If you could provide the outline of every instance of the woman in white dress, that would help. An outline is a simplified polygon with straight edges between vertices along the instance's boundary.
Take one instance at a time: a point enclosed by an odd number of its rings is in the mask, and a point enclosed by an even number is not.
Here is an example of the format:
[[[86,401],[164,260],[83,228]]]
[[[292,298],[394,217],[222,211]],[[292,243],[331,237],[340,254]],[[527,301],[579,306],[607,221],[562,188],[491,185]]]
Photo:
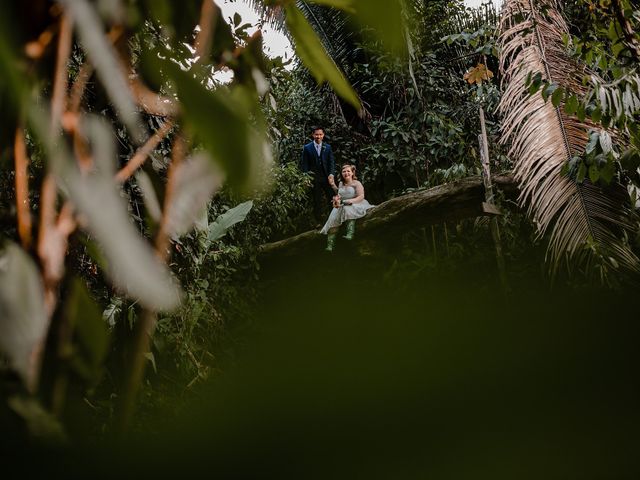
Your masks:
[[[346,223],[346,234],[343,236],[348,240],[352,240],[355,232],[355,220],[362,217],[366,214],[367,210],[373,207],[364,197],[364,188],[361,182],[357,180],[355,166],[350,164],[344,164],[341,169],[341,176],[342,180],[337,188],[332,178],[330,178],[330,185],[338,192],[333,198],[333,209],[330,214],[327,221],[319,233],[327,234],[327,251],[333,250],[338,229],[341,224]]]

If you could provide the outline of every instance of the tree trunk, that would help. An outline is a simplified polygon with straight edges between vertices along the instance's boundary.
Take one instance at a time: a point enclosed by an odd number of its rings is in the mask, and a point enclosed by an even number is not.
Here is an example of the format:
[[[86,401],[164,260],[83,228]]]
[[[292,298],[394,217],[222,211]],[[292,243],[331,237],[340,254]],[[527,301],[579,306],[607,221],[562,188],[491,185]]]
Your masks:
[[[482,206],[486,196],[481,176],[473,176],[425,190],[410,193],[384,202],[369,211],[365,217],[357,221],[356,234],[356,241],[365,240],[373,240],[381,242],[390,237],[396,237],[403,232],[442,222],[446,220],[452,220],[489,215]],[[262,257],[279,256],[294,256],[314,250],[321,251],[326,237],[313,230],[275,242],[263,245],[260,250]],[[507,198],[516,199],[518,191],[516,183],[512,175],[493,175],[492,179],[493,187],[502,191]]]

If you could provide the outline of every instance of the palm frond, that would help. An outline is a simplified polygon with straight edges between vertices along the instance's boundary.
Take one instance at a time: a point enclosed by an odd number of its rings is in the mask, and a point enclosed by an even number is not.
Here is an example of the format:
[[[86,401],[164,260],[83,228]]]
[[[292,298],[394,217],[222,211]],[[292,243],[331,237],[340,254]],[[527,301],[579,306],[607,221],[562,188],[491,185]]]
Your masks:
[[[343,11],[322,5],[312,3],[302,0],[295,0],[296,5],[316,33],[326,52],[335,65],[355,87],[357,82],[349,77],[349,72],[354,63],[361,59],[362,51],[359,45],[361,41],[360,29],[352,22],[350,16]],[[295,39],[291,37],[285,25],[285,16],[283,7],[275,5],[266,5],[264,0],[247,0],[250,6],[261,16],[262,22],[288,35],[291,42],[295,44]],[[361,119],[367,117],[368,113],[364,107],[358,113]],[[364,105],[363,99],[356,92],[361,104]]]
[[[554,107],[551,101],[545,102],[540,94],[529,95],[527,79],[530,74],[539,72],[547,80],[582,95],[585,91],[579,80],[586,72],[584,67],[579,65],[566,55],[562,38],[569,28],[560,14],[558,0],[507,0],[503,7],[499,42],[501,47],[500,67],[506,87],[499,108],[503,118],[501,143],[510,144],[510,155],[514,162],[514,175],[521,188],[520,203],[526,207],[541,236],[550,230],[548,253],[552,272],[556,271],[562,260],[591,262],[595,253],[603,256],[611,266],[620,265],[632,270],[639,270],[639,259],[620,238],[624,229],[631,228],[627,208],[626,189],[618,183],[605,188],[585,182],[579,184],[560,172],[568,159],[585,151],[589,130],[596,126],[565,113],[562,107]]]
[[[329,55],[337,66],[344,72],[352,64],[353,55],[360,40],[359,30],[353,25],[349,25],[349,16],[345,12],[320,5],[311,4],[302,0],[297,0],[296,4],[318,35]]]
[[[496,7],[492,2],[488,2],[474,8],[467,7],[463,10],[456,9],[452,11],[451,15],[441,25],[437,32],[439,41],[446,36],[466,32],[470,33],[485,29],[496,32],[499,21],[499,15]],[[459,44],[448,45],[444,43],[439,46],[439,55],[449,64],[453,66],[459,71],[461,75],[468,70],[469,66],[475,64],[481,59],[485,61],[493,72],[497,66],[494,63],[493,57],[485,58],[482,52],[471,46],[464,47]]]
[[[349,16],[342,11],[324,6],[310,3],[303,0],[296,0],[296,5],[311,25],[330,56],[336,65],[344,71],[344,66],[348,64],[358,41],[357,30],[348,24]],[[250,7],[256,11],[260,17],[262,22],[281,32],[289,35],[285,25],[285,18],[284,9],[278,5],[268,5],[262,0],[246,0]]]
[[[260,17],[261,23],[266,24],[279,31],[286,32],[285,27],[285,16],[283,7],[279,5],[267,5],[264,0],[244,0]]]

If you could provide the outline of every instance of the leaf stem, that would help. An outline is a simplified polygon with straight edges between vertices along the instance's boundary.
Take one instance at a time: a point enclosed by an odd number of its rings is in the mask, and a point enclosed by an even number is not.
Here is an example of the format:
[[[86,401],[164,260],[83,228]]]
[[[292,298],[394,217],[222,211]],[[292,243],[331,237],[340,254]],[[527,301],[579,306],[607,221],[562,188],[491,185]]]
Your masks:
[[[142,165],[157,146],[167,135],[170,132],[174,125],[173,120],[166,120],[156,131],[135,153],[124,167],[118,171],[115,177],[116,181],[123,182],[133,175],[138,168]]]
[[[625,16],[623,7],[620,0],[612,0],[611,2],[615,11],[615,15],[622,30],[625,43],[634,57],[636,62],[640,62],[640,43],[636,37],[635,31],[629,21]]]
[[[70,56],[72,41],[72,22],[68,14],[62,14],[60,21],[60,28],[53,87],[53,91],[51,103],[51,117],[52,135],[59,123],[65,108],[64,101],[66,97],[67,89],[67,64]]]
[[[201,10],[201,14],[199,22],[200,29],[194,41],[195,53],[197,59],[196,63],[201,63],[205,61],[211,49],[217,19],[219,12],[219,7],[210,0],[203,0]]]
[[[27,154],[24,136],[24,130],[21,124],[16,128],[14,149],[15,171],[16,205],[18,227],[18,231],[22,246],[26,250],[30,249],[32,242],[32,221],[30,209],[28,179],[28,166],[29,160]]]

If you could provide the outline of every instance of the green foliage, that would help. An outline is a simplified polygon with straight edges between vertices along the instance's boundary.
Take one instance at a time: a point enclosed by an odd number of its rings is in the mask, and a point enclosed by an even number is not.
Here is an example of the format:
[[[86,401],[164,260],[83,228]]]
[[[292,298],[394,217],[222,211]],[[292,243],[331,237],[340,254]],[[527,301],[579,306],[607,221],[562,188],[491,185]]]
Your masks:
[[[375,199],[385,198],[393,191],[430,182],[431,169],[444,168],[453,161],[472,163],[477,157],[476,146],[477,111],[468,99],[470,91],[461,78],[453,83],[446,67],[442,66],[434,55],[426,55],[416,67],[415,76],[421,91],[416,91],[409,75],[401,60],[380,53],[367,63],[354,65],[350,75],[358,79],[355,84],[362,96],[369,102],[371,111],[380,112],[372,117],[367,127],[368,135],[349,125],[339,112],[335,115],[331,97],[305,87],[302,74],[294,72],[292,83],[275,86],[273,93],[279,109],[270,113],[279,133],[288,132],[277,138],[280,162],[297,162],[310,125],[314,123],[324,124],[327,129],[327,141],[332,144],[338,163],[349,162],[357,165],[369,195]],[[389,183],[389,175],[400,178],[399,182]]]
[[[578,62],[585,64],[592,71],[582,79],[587,89],[581,93],[569,91],[551,82],[543,80],[541,73],[529,74],[530,94],[540,91],[545,101],[550,99],[555,107],[562,106],[567,114],[574,115],[581,121],[588,119],[603,129],[616,131],[615,139],[611,141],[609,136],[598,131],[591,132],[586,151],[580,156],[572,158],[564,170],[580,181],[588,177],[593,182],[609,183],[618,169],[622,169],[622,179],[634,180],[638,173],[628,169],[626,164],[617,163],[617,158],[634,159],[639,153],[640,139],[637,124],[640,117],[640,80],[637,67],[640,56],[640,37],[637,32],[637,26],[640,19],[640,11],[633,2],[599,2],[591,0],[575,0],[568,3],[566,14],[572,21],[575,30],[563,38],[568,52]],[[606,138],[607,146],[602,147],[601,138]]]
[[[491,55],[498,58],[498,52],[496,42],[495,29],[485,27],[472,32],[464,32],[447,35],[440,40],[448,45],[458,43],[471,48],[473,53],[481,55]]]
[[[408,281],[416,284],[433,286],[434,280],[445,281],[463,277],[473,271],[486,279],[477,288],[487,294],[496,294],[500,290],[495,252],[495,244],[491,236],[488,216],[454,222],[447,222],[420,229],[402,238],[397,244],[396,260],[390,266],[384,277],[385,284],[390,288]],[[544,246],[536,237],[531,224],[523,214],[517,210],[513,204],[497,199],[502,215],[498,218],[502,250],[505,260],[509,282],[516,287],[534,279],[542,280],[544,273],[539,267],[544,261]],[[457,292],[459,296],[465,292]]]
[[[76,83],[86,64],[92,68],[78,116],[50,112],[56,41],[43,47],[42,57],[26,56],[26,42],[61,29],[58,14],[28,8],[39,2],[25,2],[27,15],[15,15],[22,7],[11,5],[0,22],[0,105],[5,113],[0,131],[0,208],[6,245],[0,258],[0,341],[2,372],[12,370],[27,378],[33,351],[46,346],[47,359],[40,396],[64,422],[91,408],[94,431],[112,429],[117,403],[129,394],[126,378],[137,354],[152,369],[144,385],[142,417],[159,405],[174,408],[185,392],[217,371],[225,354],[220,346],[254,318],[260,288],[259,246],[310,228],[310,179],[296,167],[312,125],[324,125],[338,161],[354,163],[373,203],[402,191],[430,186],[478,173],[478,106],[485,107],[491,146],[499,126],[492,113],[501,93],[495,82],[470,87],[461,76],[481,56],[495,56],[495,11],[467,12],[460,1],[318,0],[314,1],[266,0],[260,4],[281,7],[301,62],[290,72],[263,58],[261,36],[248,34],[249,25],[237,14],[228,25],[214,4],[211,48],[195,59],[194,48],[203,9],[199,2],[156,1],[98,2],[65,0],[60,8],[74,17],[76,32],[64,78]],[[579,116],[589,116],[597,124],[620,127],[630,139],[628,150],[610,142],[602,131],[593,131],[587,154],[566,167],[571,176],[605,184],[625,175],[639,184],[638,83],[627,37],[609,14],[605,41],[597,42],[604,30],[589,16],[586,40],[568,39],[575,55],[594,65],[605,79],[586,100],[532,75],[530,89]],[[408,281],[426,282],[450,270],[492,269],[491,242],[484,221],[468,221],[421,230],[402,240],[400,255],[384,276],[390,286]],[[27,123],[30,188],[28,199],[35,222],[31,234],[42,234],[48,225],[36,223],[52,210],[52,235],[18,248],[15,212],[13,135]],[[169,120],[173,126],[137,175],[120,184],[113,177],[147,138]],[[61,427],[32,396],[8,396],[0,395],[0,412],[7,406],[27,422],[35,418],[57,434]],[[515,229],[530,227],[509,210],[500,220],[508,255],[518,256],[531,239]],[[64,216],[57,210],[68,202],[80,231],[68,237],[61,233]],[[55,173],[59,189],[45,201],[39,193],[47,171]],[[155,334],[148,349],[141,347],[148,333],[139,327],[156,313]],[[234,82],[222,86],[214,76],[223,68],[233,70]],[[522,279],[541,262],[541,255],[533,255],[527,268],[511,273]],[[492,158],[507,169],[508,158],[492,147]],[[57,259],[59,278],[49,274],[52,258]],[[270,164],[270,142],[278,162]],[[139,80],[143,95],[131,85]],[[45,339],[47,324],[55,326]],[[74,92],[73,82],[62,91]],[[168,256],[167,266],[157,260]]]
[[[580,183],[587,179],[594,184],[600,183],[604,186],[610,185],[616,175],[619,156],[613,145],[611,137],[606,131],[590,131],[589,141],[586,146],[584,154],[575,156],[567,163],[563,166],[563,173],[568,175]]]
[[[487,112],[494,112],[501,93],[493,83],[470,88],[461,77],[468,67],[459,61],[451,62],[450,55],[452,46],[460,44],[466,49],[470,48],[475,56],[485,51],[493,53],[495,42],[492,33],[496,16],[469,16],[470,20],[465,24],[464,15],[453,2],[445,8],[459,16],[456,23],[450,21],[450,16],[442,16],[442,9],[428,6],[425,18],[411,17],[411,22],[428,24],[430,29],[415,29],[410,36],[413,45],[422,45],[422,35],[430,35],[434,30],[444,31],[463,25],[477,29],[469,33],[450,34],[451,41],[428,46],[424,50],[412,49],[407,57],[390,55],[374,40],[366,39],[351,50],[358,53],[344,69],[367,109],[356,114],[327,91],[310,86],[305,71],[294,71],[285,78],[275,77],[270,104],[265,107],[277,146],[277,157],[281,163],[298,162],[302,145],[307,141],[309,127],[317,123],[326,127],[327,141],[332,144],[338,163],[349,162],[357,165],[359,178],[364,181],[368,198],[378,202],[404,189],[433,185],[443,179],[432,174],[437,169],[446,169],[453,164],[466,164],[470,171],[477,160],[478,105],[483,105]],[[489,113],[487,120],[490,137],[496,136],[498,126],[495,118]],[[492,148],[492,156],[499,159],[501,167],[508,167],[508,162],[500,149]]]
[[[267,75],[280,64],[264,60],[261,34],[249,34],[249,25],[237,14],[227,25],[217,5],[209,1],[181,4],[173,0],[119,2],[63,1],[53,7],[32,1],[9,6],[0,22],[0,100],[3,110],[0,150],[2,186],[12,184],[12,165],[36,177],[20,181],[20,193],[2,194],[2,211],[12,226],[1,232],[14,240],[2,255],[9,273],[20,280],[5,288],[10,278],[2,278],[0,307],[9,325],[2,325],[7,344],[0,345],[12,368],[35,384],[40,374],[40,352],[45,350],[52,366],[46,366],[43,397],[64,415],[66,385],[61,372],[68,368],[82,378],[69,388],[84,387],[98,379],[110,345],[117,352],[130,342],[135,346],[124,355],[131,366],[113,388],[123,397],[122,424],[127,424],[141,377],[140,358],[150,362],[155,370],[169,357],[145,346],[159,314],[159,335],[180,360],[176,363],[197,368],[197,379],[204,375],[209,336],[248,301],[250,287],[235,284],[257,276],[256,250],[261,243],[293,232],[307,221],[309,181],[292,165],[273,168],[260,101],[268,92]],[[295,1],[260,2],[283,7],[299,56],[319,82],[325,80],[352,105],[360,107],[358,96],[330,58]],[[388,2],[321,0],[315,3],[343,9],[361,24],[374,27],[388,44],[398,44],[399,9],[388,15]],[[104,316],[114,333],[112,345],[97,325],[103,325],[96,304],[107,305]],[[41,329],[50,324],[73,335],[52,340]],[[233,71],[233,82],[222,87],[214,75],[225,69]],[[209,204],[211,227],[193,231],[193,225],[203,227],[203,210]],[[16,291],[36,297],[29,307],[12,296]],[[12,147],[14,139],[26,138],[27,152]],[[182,280],[183,304],[173,314],[182,296],[174,275]],[[225,180],[225,190],[211,203],[211,198]],[[133,176],[148,155],[153,159]],[[273,181],[271,189],[263,189],[267,176]],[[17,201],[21,213],[16,220],[14,205]],[[232,227],[243,221],[250,226]],[[46,174],[53,174],[43,186]]]
[[[92,386],[98,383],[103,372],[104,364],[109,348],[109,338],[107,327],[97,306],[81,279],[76,278],[72,282],[71,288],[65,303],[65,318],[68,323],[68,329],[74,334],[67,339],[66,343],[61,342],[60,355],[69,362],[69,367],[89,385]]]
[[[434,178],[432,183],[437,184],[447,183],[466,177],[480,174],[480,169],[478,166],[470,167],[461,162],[456,164],[453,164],[449,167],[444,169],[440,168],[435,169],[433,173]]]
[[[258,287],[257,247],[268,241],[282,238],[306,226],[311,215],[308,194],[310,186],[308,176],[302,175],[295,163],[270,168],[266,181],[270,186],[267,190],[256,192],[254,198],[231,207],[237,202],[236,195],[229,189],[223,190],[209,206],[210,223],[182,237],[176,244],[174,254],[174,270],[186,288],[181,308],[176,313],[164,316],[159,320],[157,334],[154,338],[155,359],[159,370],[175,371],[175,378],[187,378],[186,383],[196,383],[207,377],[217,364],[216,344],[237,324],[248,321],[249,309],[253,307],[253,293]],[[177,388],[176,379],[170,381],[159,375],[153,385],[153,389]]]
[[[296,163],[291,163],[274,167],[268,173],[269,188],[263,192],[258,192],[254,199],[254,205],[245,222],[239,225],[239,229],[233,234],[233,239],[237,241],[242,239],[242,245],[253,250],[264,243],[288,236],[305,226],[311,216],[309,194],[311,182],[309,177],[301,173]]]
[[[254,203],[250,200],[239,205],[233,208],[221,215],[209,226],[207,234],[207,242],[212,242],[217,240],[226,234],[227,230],[232,226],[244,220],[251,209]]]

